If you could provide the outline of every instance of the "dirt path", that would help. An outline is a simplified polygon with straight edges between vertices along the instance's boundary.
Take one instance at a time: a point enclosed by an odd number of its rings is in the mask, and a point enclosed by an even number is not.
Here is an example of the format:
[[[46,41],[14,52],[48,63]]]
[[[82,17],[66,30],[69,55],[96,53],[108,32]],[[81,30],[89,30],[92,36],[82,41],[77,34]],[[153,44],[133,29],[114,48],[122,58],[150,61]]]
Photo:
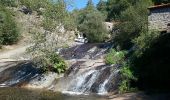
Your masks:
[[[15,48],[14,49],[1,52],[0,53],[0,61],[7,61],[5,60],[9,61],[11,59],[15,60],[22,59],[23,59],[22,55],[24,54],[26,50],[30,45],[26,45],[28,46],[23,46]]]

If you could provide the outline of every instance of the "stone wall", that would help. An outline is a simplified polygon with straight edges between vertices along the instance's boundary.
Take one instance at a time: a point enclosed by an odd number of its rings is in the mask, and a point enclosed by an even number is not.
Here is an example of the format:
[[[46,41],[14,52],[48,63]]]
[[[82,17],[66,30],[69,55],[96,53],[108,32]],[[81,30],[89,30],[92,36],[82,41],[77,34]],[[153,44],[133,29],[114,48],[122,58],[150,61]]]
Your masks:
[[[158,8],[150,9],[150,13],[148,18],[149,24],[149,29],[151,30],[166,31],[168,26],[168,23],[170,23],[170,7],[165,7],[163,8]]]

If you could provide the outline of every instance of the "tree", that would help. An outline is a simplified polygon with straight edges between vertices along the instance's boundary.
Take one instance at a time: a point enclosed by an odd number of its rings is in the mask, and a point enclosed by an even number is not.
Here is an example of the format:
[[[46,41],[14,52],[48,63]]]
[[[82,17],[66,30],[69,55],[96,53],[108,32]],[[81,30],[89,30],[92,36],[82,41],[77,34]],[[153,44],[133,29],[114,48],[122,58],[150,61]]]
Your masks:
[[[91,0],[90,0],[87,5],[85,9],[79,11],[78,13],[77,22],[78,26],[77,26],[79,31],[84,33],[84,35],[85,33],[87,37],[89,41],[90,42],[103,42],[105,39],[107,35],[107,33],[106,29],[103,24],[104,20],[104,18],[102,14],[94,8],[94,7],[91,2]]]
[[[147,30],[148,21],[147,20],[148,16],[148,12],[147,8],[152,4],[152,2],[147,0],[141,0],[138,2],[133,6],[128,7],[125,11],[121,12],[120,19],[121,23],[120,23],[115,27],[120,31],[114,36],[114,40],[123,48],[127,48],[126,49],[131,47],[132,46],[132,42],[131,42],[134,38],[139,36],[141,32],[146,32]]]
[[[107,33],[107,32],[103,24],[103,20],[102,16],[100,12],[95,12],[87,14],[85,20],[84,18],[83,24],[82,22],[79,26],[79,30],[84,33],[85,33],[90,43],[91,42],[102,42],[106,39]]]
[[[107,4],[108,8],[107,7],[108,13],[108,15],[107,20],[111,21],[112,20],[119,19],[121,12],[125,10],[131,5],[129,1],[128,3],[128,0],[108,0]]]
[[[103,0],[100,0],[98,4],[97,5],[97,10],[99,10],[106,18],[107,14],[107,4],[106,6],[107,2]]]

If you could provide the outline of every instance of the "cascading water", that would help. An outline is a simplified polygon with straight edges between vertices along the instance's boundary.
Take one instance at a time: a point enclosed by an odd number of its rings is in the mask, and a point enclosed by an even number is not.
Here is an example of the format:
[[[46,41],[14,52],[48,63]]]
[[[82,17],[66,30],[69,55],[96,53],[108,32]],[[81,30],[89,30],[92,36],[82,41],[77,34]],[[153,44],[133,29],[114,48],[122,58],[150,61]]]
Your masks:
[[[107,94],[108,92],[112,92],[116,90],[117,90],[118,80],[114,80],[119,78],[119,68],[116,67],[118,66],[108,66],[103,62],[103,58],[102,57],[106,52],[108,50],[109,46],[105,46],[104,48],[101,48],[95,44],[84,44],[86,45],[82,45],[71,48],[65,51],[64,51],[63,55],[64,53],[63,57],[70,60],[71,59],[75,59],[77,60],[70,68],[64,78],[60,79],[56,86],[54,90],[59,91],[66,93],[77,94],[88,94],[92,93],[103,94]],[[99,62],[97,61],[101,61],[101,63],[99,64],[95,64]],[[115,68],[114,69],[114,70],[111,69]]]
[[[119,70],[117,69],[115,69],[112,73],[110,66],[99,66],[102,68],[96,68],[85,71],[86,72],[81,72],[77,74],[76,74],[66,77],[70,80],[68,81],[64,81],[61,83],[60,84],[64,85],[66,82],[68,85],[67,87],[63,87],[63,89],[59,90],[65,93],[78,94],[82,94],[97,93],[103,95],[108,94],[106,93],[111,92],[117,89],[113,86],[117,84],[116,81],[114,83],[114,79],[118,74]]]
[[[110,80],[113,80],[114,76],[115,78],[117,74],[118,75],[119,70],[117,69],[115,69],[111,75],[110,74],[109,78],[105,79],[105,81],[101,84],[100,84],[98,92],[100,94],[107,94],[108,92],[108,87],[106,87]]]

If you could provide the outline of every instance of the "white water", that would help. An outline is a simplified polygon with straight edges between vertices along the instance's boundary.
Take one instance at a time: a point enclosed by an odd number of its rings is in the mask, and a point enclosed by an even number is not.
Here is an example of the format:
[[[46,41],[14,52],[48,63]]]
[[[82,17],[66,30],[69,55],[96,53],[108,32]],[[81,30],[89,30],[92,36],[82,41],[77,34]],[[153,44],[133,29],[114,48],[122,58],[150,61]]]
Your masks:
[[[63,93],[75,95],[79,95],[81,94],[86,95],[93,92],[93,90],[96,90],[95,94],[96,93],[97,93],[101,95],[103,95],[107,94],[110,87],[108,87],[111,83],[111,82],[116,75],[118,74],[119,70],[115,69],[114,72],[105,72],[109,75],[107,75],[107,78],[106,79],[102,79],[103,73],[103,72],[108,70],[104,70],[110,67],[106,66],[103,66],[102,68],[98,69],[91,69],[87,71],[77,74],[79,75],[74,75],[74,77],[66,84],[69,84],[69,86],[62,90],[59,90]],[[100,79],[103,80],[100,84]],[[63,82],[61,83],[66,83],[64,82]],[[107,73],[110,73],[111,74],[109,74]],[[99,80],[99,84],[98,82]]]
[[[111,80],[118,74],[119,70],[117,69],[115,69],[113,73],[108,77],[110,78],[108,78],[101,84],[100,84],[98,92],[98,94],[103,95],[107,94],[108,93],[106,85],[107,85],[110,80]]]

